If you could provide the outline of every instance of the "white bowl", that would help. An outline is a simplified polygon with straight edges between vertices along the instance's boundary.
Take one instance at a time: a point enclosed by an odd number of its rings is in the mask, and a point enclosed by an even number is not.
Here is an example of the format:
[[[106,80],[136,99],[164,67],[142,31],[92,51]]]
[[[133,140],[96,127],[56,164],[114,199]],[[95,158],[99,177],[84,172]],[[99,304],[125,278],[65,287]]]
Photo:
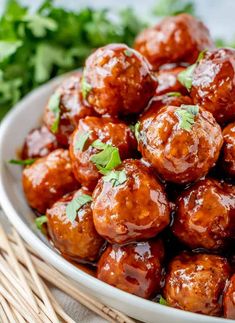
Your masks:
[[[15,158],[17,150],[22,146],[25,137],[30,130],[40,124],[43,108],[49,96],[61,78],[58,78],[37,89],[27,96],[11,110],[0,126],[0,202],[4,211],[8,218],[22,236],[44,259],[66,275],[78,283],[81,289],[92,295],[104,303],[125,313],[134,318],[145,322],[154,323],[178,323],[195,322],[208,323],[235,322],[232,320],[228,320],[195,314],[161,305],[141,298],[122,291],[103,282],[78,269],[60,256],[50,245],[44,236],[39,233],[34,224],[34,214],[28,206],[23,193],[21,185],[21,167],[6,163],[10,159]]]

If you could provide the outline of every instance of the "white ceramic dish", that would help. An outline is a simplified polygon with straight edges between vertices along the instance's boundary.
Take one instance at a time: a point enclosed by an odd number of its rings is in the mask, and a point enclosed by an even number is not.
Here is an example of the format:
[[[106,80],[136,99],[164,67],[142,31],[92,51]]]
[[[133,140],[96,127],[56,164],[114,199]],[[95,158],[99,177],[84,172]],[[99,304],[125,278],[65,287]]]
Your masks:
[[[152,323],[189,323],[208,323],[235,322],[232,320],[228,320],[190,313],[154,303],[129,294],[100,281],[78,269],[60,256],[50,245],[35,227],[33,213],[27,204],[22,191],[21,182],[21,167],[7,164],[7,160],[14,158],[17,150],[22,144],[27,133],[33,128],[39,124],[41,119],[43,108],[49,96],[60,79],[57,78],[34,91],[26,97],[9,113],[0,126],[0,203],[8,218],[25,240],[46,260],[66,275],[73,279],[84,290],[97,298],[106,304],[115,308],[141,321]]]

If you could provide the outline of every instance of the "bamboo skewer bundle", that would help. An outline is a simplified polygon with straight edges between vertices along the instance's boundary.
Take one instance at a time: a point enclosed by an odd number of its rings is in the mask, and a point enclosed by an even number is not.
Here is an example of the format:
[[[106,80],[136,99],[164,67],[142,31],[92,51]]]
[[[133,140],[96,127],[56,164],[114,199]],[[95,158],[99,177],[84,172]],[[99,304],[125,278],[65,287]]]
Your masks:
[[[82,292],[68,279],[54,268],[46,263],[33,251],[31,247],[24,243],[14,228],[12,236],[7,236],[0,224],[0,318],[0,322],[9,323],[15,322],[24,323],[28,322],[33,323],[57,323],[61,322],[74,323],[74,320],[67,315],[51,293],[45,282],[46,281],[58,288],[94,312],[110,322],[129,323],[134,323],[133,320],[118,311],[108,307]]]

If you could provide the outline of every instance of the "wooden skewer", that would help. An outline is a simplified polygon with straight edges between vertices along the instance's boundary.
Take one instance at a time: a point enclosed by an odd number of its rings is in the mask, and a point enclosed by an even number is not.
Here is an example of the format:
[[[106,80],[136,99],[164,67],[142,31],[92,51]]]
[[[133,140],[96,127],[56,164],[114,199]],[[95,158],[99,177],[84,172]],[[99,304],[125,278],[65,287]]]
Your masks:
[[[9,321],[6,315],[2,305],[1,300],[0,301],[0,316],[1,322],[5,322],[8,323]]]
[[[55,299],[53,295],[52,294],[49,289],[43,281],[43,284],[48,296],[51,301],[53,306],[54,306],[55,310],[60,316],[62,318],[67,322],[65,323],[77,323],[69,317],[64,311]],[[28,279],[29,279],[30,285],[30,286],[35,293],[35,287],[31,278],[26,270],[26,269],[22,268],[25,270],[25,274]]]
[[[5,278],[5,276],[1,276],[0,281],[1,284],[12,297],[25,311],[31,314],[31,315],[34,319],[34,321],[40,323],[40,321],[39,317],[41,313],[39,314],[36,313],[26,300],[14,286],[10,281]]]
[[[34,295],[29,287],[24,275],[21,270],[19,262],[18,262],[13,249],[12,248],[8,239],[1,225],[0,226],[0,234],[2,238],[4,241],[6,248],[6,250],[9,256],[8,261],[9,265],[10,265],[17,275],[21,283],[21,284],[25,291],[28,295],[28,297],[31,301],[31,305],[37,313],[39,313],[39,309],[35,300]]]
[[[5,312],[7,316],[9,321],[12,322],[14,322],[14,318],[12,314],[12,312],[9,305],[4,298],[0,295],[0,302],[4,311]]]
[[[30,316],[32,315],[26,311],[25,310],[9,293],[1,284],[0,287],[0,293],[9,303],[10,304],[14,307],[15,307],[18,312],[26,319],[26,321],[30,323],[35,322],[35,321],[34,317]]]
[[[38,274],[33,265],[30,254],[28,253],[27,252],[24,246],[23,242],[18,234],[14,228],[13,230],[13,235],[16,241],[19,246],[21,253],[25,260],[25,264],[26,264],[31,275],[36,285],[41,296],[41,298],[48,310],[53,321],[51,322],[55,323],[59,323],[59,321],[55,312],[51,304],[39,277]]]
[[[15,308],[11,306],[11,308],[12,312],[16,315],[15,316],[17,319],[19,323],[25,323],[26,322],[22,316],[20,314]]]

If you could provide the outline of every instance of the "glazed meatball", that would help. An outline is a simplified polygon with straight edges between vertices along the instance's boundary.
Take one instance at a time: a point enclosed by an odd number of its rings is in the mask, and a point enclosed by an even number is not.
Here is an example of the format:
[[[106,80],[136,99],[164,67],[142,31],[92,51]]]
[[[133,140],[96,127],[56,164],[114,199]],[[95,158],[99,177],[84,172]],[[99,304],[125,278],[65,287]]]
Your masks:
[[[21,155],[23,160],[24,159],[31,159],[43,157],[47,156],[49,153],[58,148],[58,143],[55,136],[48,130],[46,126],[42,126],[29,132],[25,140]]]
[[[125,160],[122,165],[117,168],[118,174],[122,174],[122,179],[118,184],[101,177],[93,193],[93,201],[92,205],[94,222],[97,232],[111,243],[125,243],[147,239],[155,236],[167,226],[170,220],[169,213],[169,204],[161,184],[155,179],[149,169],[138,160]]]
[[[58,141],[62,146],[67,147],[69,142],[69,138],[72,133],[75,129],[78,123],[79,119],[95,114],[94,110],[85,103],[82,98],[81,87],[81,74],[82,73],[78,72],[65,79],[63,83],[56,89],[53,95],[59,95],[59,104],[60,116],[58,128],[54,132],[56,137]],[[43,118],[46,125],[49,130],[52,131],[54,122],[55,122],[56,118],[55,114],[49,109],[50,99],[45,109]]]
[[[230,238],[235,238],[235,187],[215,180],[206,179],[198,182],[198,183],[192,186],[184,192],[177,202],[177,211],[173,227],[172,229],[175,235],[184,243],[191,248],[203,248],[215,250],[226,246],[226,241]]]
[[[85,187],[75,192],[66,195],[55,203],[46,211],[48,230],[49,234],[52,241],[56,248],[64,255],[74,260],[84,259],[83,260],[93,261],[98,258],[100,250],[104,241],[97,233],[94,226],[91,207],[90,203],[83,205],[77,212],[76,218],[72,223],[68,218],[66,214],[66,208],[70,202],[84,194],[91,195],[91,194]]]
[[[68,151],[63,149],[57,149],[49,154],[48,156],[40,158],[31,165],[25,168],[24,167],[22,180],[24,192],[29,205],[40,213],[44,214],[47,208],[51,207],[55,202],[65,194],[74,190],[78,188],[78,184],[74,177]]]
[[[171,106],[167,106],[163,108],[152,118],[151,123],[141,121],[139,135],[139,149],[142,155],[156,170],[164,180],[180,184],[186,184],[197,180],[201,177],[205,176],[209,170],[214,165],[218,158],[223,141],[222,133],[220,128],[213,117],[211,113],[197,106],[192,106],[182,105],[179,107]]]
[[[228,125],[228,126],[224,128],[223,132],[224,144],[222,150],[221,159],[222,165],[226,173],[232,177],[235,177],[235,122]]]
[[[94,107],[95,111],[100,114],[108,114],[112,116],[132,114],[141,112],[146,106],[153,94],[158,83],[151,73],[149,64],[141,54],[123,44],[111,44],[97,50],[87,58],[85,65],[84,74],[83,74],[86,91],[86,99],[89,104]]]
[[[230,267],[226,259],[216,255],[198,254],[190,255],[192,254],[183,253],[172,260],[169,266],[164,289],[164,296],[169,306],[174,307],[188,311],[214,316],[220,316],[222,313],[222,305],[221,298],[226,282],[230,276]]]
[[[170,93],[159,96],[154,96],[151,100],[146,110],[142,113],[140,117],[140,121],[145,123],[144,127],[149,125],[151,121],[161,108],[171,105],[171,106],[175,106],[179,107],[183,104],[187,105],[191,105],[193,103],[191,98],[188,96],[178,95],[173,93]]]
[[[111,285],[135,295],[145,298],[149,298],[159,291],[162,277],[162,263],[164,255],[164,250],[162,242],[158,241],[141,242],[122,246],[114,245],[108,247],[99,260],[98,267],[97,277],[101,280]]]
[[[178,74],[186,69],[185,68],[185,67],[178,66],[171,69],[164,69],[157,72],[156,75],[158,81],[158,85],[156,89],[155,95],[157,96],[162,95],[169,92],[178,92],[184,95],[188,95],[187,90],[178,80]]]
[[[125,159],[131,157],[136,153],[137,147],[136,139],[128,126],[116,120],[108,118],[86,117],[85,119],[81,119],[77,128],[72,137],[70,147],[70,154],[74,173],[78,181],[83,185],[92,189],[94,188],[101,175],[94,163],[90,160],[91,156],[99,152],[97,149],[91,146],[94,141],[98,139],[107,144],[112,145],[118,148],[121,159]],[[83,134],[87,134],[88,136],[86,141],[82,150],[77,148],[77,143],[79,139]]]
[[[231,319],[235,320],[235,273],[231,278],[229,283],[228,284],[224,294],[223,300],[224,314],[225,317]]]
[[[207,51],[204,56],[204,58],[199,61],[194,71],[192,78],[192,82],[191,95],[195,103],[200,105],[213,114],[215,118],[220,124],[230,120],[235,119],[235,49],[225,49],[221,48],[213,51]]]
[[[214,46],[208,30],[204,24],[194,17],[188,14],[182,14],[172,17],[167,17],[158,24],[143,31],[137,38],[133,47],[140,52],[144,56],[145,56],[155,69],[157,69],[162,65],[167,63],[180,62],[194,63],[196,60],[200,52],[206,49],[214,48]]]

